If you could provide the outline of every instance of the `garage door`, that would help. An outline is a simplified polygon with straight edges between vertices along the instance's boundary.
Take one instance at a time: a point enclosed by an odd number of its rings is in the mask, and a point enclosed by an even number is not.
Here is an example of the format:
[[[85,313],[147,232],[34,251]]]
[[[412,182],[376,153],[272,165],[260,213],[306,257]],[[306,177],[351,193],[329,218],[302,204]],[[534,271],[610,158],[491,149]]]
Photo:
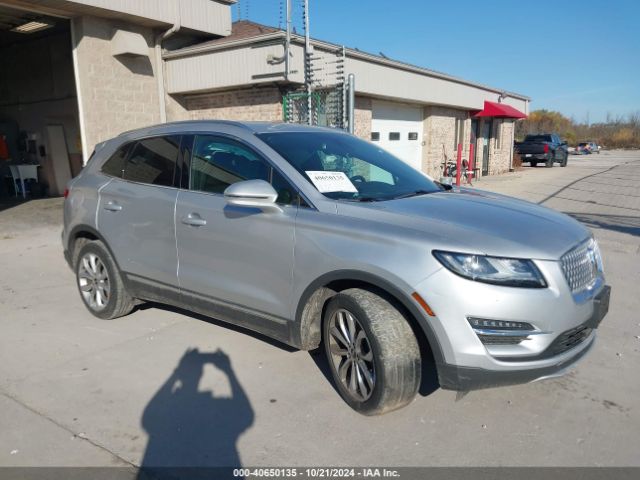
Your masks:
[[[372,141],[415,168],[421,170],[423,132],[423,108],[390,102],[374,101],[373,105],[372,132]]]

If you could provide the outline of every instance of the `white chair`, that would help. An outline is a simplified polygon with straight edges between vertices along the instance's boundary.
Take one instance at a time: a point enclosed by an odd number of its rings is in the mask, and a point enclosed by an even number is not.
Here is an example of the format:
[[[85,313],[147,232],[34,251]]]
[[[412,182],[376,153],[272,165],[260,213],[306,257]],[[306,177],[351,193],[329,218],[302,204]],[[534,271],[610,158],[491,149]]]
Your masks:
[[[22,184],[18,167],[14,165],[10,165],[9,167],[11,175],[13,188],[14,188],[16,198],[18,195],[18,184],[19,180]],[[23,191],[24,190],[24,186],[22,186]],[[23,194],[24,196],[24,191]]]
[[[9,166],[11,171],[12,176],[14,180],[14,185],[18,179],[20,182],[21,191],[23,198],[26,198],[26,193],[25,180],[29,179],[33,179],[38,182],[37,169],[39,165],[22,164],[20,165],[13,165]],[[17,188],[16,191],[16,196],[18,196],[17,193]]]

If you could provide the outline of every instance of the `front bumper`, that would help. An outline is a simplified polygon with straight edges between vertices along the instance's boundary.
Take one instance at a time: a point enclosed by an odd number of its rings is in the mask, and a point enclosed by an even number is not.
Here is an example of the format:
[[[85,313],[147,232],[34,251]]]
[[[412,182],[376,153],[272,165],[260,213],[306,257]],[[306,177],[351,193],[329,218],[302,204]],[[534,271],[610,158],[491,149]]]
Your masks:
[[[542,379],[560,376],[572,365],[582,358],[591,348],[595,342],[595,331],[608,312],[611,287],[606,286],[593,298],[594,308],[591,317],[581,325],[558,336],[545,351],[538,355],[535,359],[552,358],[556,363],[542,367],[518,370],[496,371],[470,367],[460,367],[455,365],[443,364],[438,366],[439,380],[442,388],[447,389],[465,391],[531,382]],[[571,339],[575,331],[586,332],[584,337]]]
[[[502,287],[475,282],[461,278],[444,269],[439,271],[417,287],[417,291],[436,313],[436,317],[424,318],[438,341],[441,358],[436,359],[441,386],[447,389],[468,390],[529,382],[546,377],[559,375],[568,367],[584,356],[594,343],[596,328],[607,312],[610,288],[601,281],[588,295],[578,296],[571,294],[558,262],[536,261],[537,265],[550,285],[544,289],[529,289]],[[538,332],[516,345],[484,344],[469,323],[467,317],[530,323]]]
[[[521,157],[522,161],[526,162],[531,161],[547,161],[549,158],[549,154],[521,154]]]
[[[548,378],[560,376],[573,364],[582,358],[591,348],[595,341],[596,336],[592,335],[581,349],[574,355],[570,357],[552,365],[530,369],[499,371],[445,364],[438,365],[438,377],[441,388],[451,390],[466,391],[527,383]]]

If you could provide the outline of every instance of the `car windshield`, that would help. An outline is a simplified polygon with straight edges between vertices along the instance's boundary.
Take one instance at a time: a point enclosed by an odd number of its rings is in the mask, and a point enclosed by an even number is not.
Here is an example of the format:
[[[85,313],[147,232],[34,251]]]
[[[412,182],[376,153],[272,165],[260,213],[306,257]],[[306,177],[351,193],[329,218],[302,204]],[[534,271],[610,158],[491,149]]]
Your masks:
[[[259,138],[272,148],[303,175],[320,192],[331,199],[353,201],[380,201],[419,195],[442,191],[437,184],[399,159],[377,146],[352,136],[338,132],[319,131],[317,132],[283,132],[258,134]]]

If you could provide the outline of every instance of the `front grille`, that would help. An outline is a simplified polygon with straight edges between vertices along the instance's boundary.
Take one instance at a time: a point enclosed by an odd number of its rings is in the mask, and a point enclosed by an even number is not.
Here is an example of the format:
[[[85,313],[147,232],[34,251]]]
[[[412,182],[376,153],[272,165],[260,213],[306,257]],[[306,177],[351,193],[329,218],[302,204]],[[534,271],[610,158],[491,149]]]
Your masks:
[[[573,293],[584,291],[594,284],[599,274],[599,253],[597,244],[592,238],[576,247],[561,257],[561,264],[564,275]]]

